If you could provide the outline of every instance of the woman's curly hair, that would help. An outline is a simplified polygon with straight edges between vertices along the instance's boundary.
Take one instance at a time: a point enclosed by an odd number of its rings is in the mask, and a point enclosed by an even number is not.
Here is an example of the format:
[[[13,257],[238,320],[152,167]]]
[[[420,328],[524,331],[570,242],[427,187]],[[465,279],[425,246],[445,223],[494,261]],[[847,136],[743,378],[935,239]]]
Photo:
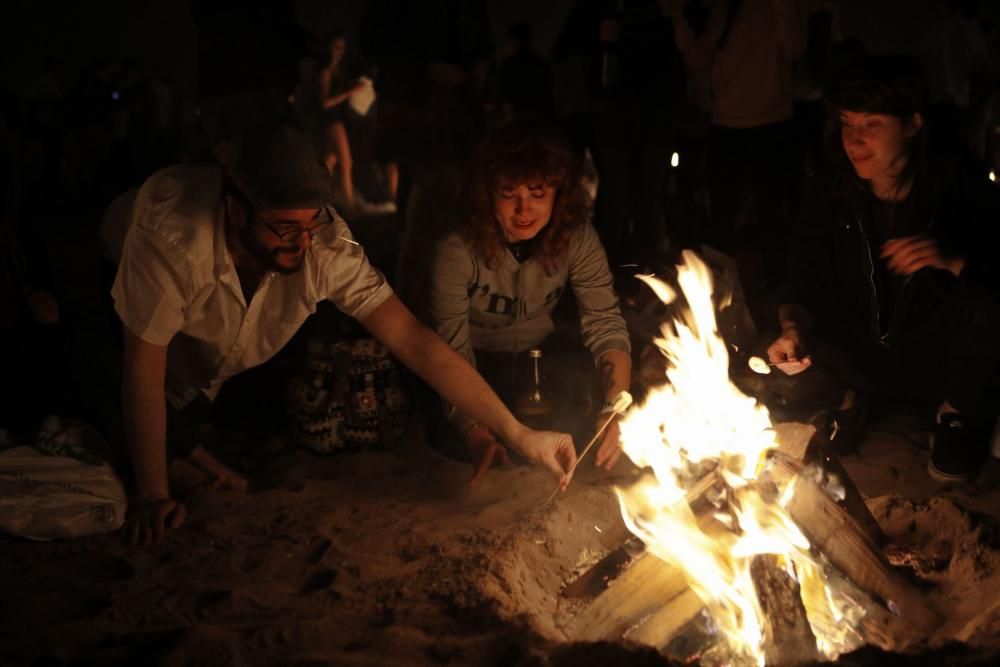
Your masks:
[[[536,248],[547,274],[555,273],[573,235],[587,221],[588,209],[582,184],[579,163],[563,134],[550,123],[538,118],[522,118],[508,123],[491,132],[474,153],[469,165],[462,196],[464,211],[463,236],[478,256],[482,257],[491,269],[499,264],[506,243],[501,226],[495,214],[495,198],[502,183],[544,183],[556,191],[550,222],[536,236]]]

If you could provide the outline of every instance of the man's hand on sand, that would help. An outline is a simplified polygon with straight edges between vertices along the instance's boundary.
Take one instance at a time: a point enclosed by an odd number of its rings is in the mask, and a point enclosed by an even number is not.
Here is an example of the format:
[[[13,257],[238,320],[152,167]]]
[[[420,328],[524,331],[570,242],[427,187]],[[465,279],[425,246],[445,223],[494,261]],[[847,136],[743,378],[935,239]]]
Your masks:
[[[184,522],[186,515],[186,506],[169,497],[156,496],[140,499],[130,502],[125,524],[121,530],[124,538],[132,544],[149,545],[162,543],[167,528],[178,529]]]
[[[576,454],[572,439],[569,434],[525,429],[525,433],[517,441],[511,443],[520,453],[535,464],[545,467],[556,477],[561,489],[565,489],[568,485],[571,477],[571,473],[576,463]]]

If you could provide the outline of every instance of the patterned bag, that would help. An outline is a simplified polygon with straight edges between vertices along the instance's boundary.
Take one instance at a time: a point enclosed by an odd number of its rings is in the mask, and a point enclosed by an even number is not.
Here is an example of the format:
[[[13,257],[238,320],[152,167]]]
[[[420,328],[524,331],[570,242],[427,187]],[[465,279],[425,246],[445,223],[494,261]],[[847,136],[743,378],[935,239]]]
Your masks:
[[[387,449],[393,447],[404,432],[409,401],[401,386],[399,365],[382,344],[371,338],[341,340],[325,337],[312,337],[307,344],[306,370],[291,383],[287,397],[295,441],[319,453],[356,449]]]

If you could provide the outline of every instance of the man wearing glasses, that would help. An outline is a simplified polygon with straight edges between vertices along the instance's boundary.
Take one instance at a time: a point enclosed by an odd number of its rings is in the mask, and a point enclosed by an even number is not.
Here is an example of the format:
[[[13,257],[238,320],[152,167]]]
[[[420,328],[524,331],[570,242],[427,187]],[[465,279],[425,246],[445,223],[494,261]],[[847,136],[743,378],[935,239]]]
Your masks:
[[[124,325],[123,396],[125,431],[139,492],[124,530],[131,542],[160,543],[166,527],[178,528],[185,518],[186,508],[171,497],[167,476],[167,456],[183,456],[229,486],[245,486],[245,482],[196,444],[198,425],[226,378],[267,361],[286,344],[324,298],[358,321],[393,354],[451,402],[498,435],[528,459],[549,469],[565,488],[576,457],[569,435],[530,430],[518,422],[471,366],[405,309],[381,274],[371,266],[342,218],[330,206],[330,179],[303,134],[286,126],[252,128],[234,143],[225,160],[226,166],[174,166],[152,176],[137,193],[112,292],[115,308]]]

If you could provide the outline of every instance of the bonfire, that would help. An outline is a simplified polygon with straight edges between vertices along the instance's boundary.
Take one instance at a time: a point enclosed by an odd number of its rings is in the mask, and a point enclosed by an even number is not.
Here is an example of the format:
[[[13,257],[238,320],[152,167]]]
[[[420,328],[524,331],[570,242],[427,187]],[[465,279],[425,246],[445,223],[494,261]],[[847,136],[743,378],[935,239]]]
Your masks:
[[[859,627],[866,610],[857,600],[857,591],[811,543],[788,509],[795,496],[797,475],[774,475],[768,454],[779,447],[767,408],[740,391],[730,380],[727,345],[717,332],[711,272],[696,254],[686,251],[676,279],[688,306],[677,319],[664,325],[656,343],[667,359],[666,383],[652,390],[642,404],[631,409],[620,425],[624,451],[638,467],[651,471],[633,485],[616,490],[625,524],[645,545],[648,552],[682,573],[687,585],[699,598],[718,642],[714,656],[719,662],[753,664],[833,659],[864,641]],[[805,617],[789,655],[775,647],[790,640],[780,636],[774,616],[790,612],[776,609],[767,587],[774,587],[775,575],[794,591]],[[693,488],[711,488],[709,510],[696,515],[690,503]],[[677,296],[668,285],[651,276],[642,278],[665,303]]]

